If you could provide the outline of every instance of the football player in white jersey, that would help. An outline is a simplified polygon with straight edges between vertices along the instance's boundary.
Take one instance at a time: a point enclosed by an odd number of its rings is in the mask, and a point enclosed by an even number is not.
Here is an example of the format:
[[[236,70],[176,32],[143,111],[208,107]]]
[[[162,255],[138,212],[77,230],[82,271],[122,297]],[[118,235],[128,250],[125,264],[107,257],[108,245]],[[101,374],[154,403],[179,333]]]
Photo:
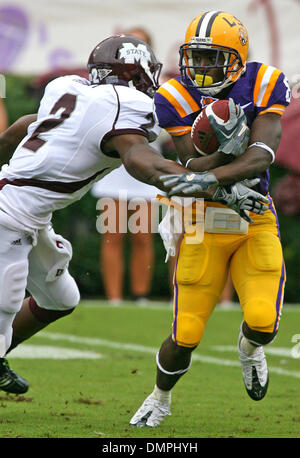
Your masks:
[[[100,179],[123,163],[129,173],[139,180],[164,190],[160,177],[168,174],[189,173],[188,169],[177,163],[165,159],[147,143],[156,139],[159,131],[154,111],[152,98],[157,87],[161,66],[148,44],[132,36],[113,36],[99,43],[91,53],[88,63],[90,81],[74,75],[57,78],[47,85],[37,115],[25,116],[12,125],[0,138],[0,150],[3,157],[17,147],[9,163],[3,166],[0,175],[0,389],[14,393],[25,393],[28,389],[28,382],[10,369],[5,356],[9,350],[55,320],[72,312],[81,298],[76,283],[67,270],[72,254],[71,244],[54,232],[50,225],[53,212],[74,202],[88,192],[95,181]],[[254,211],[263,211],[260,201],[262,196],[249,189],[249,196],[253,197]],[[215,190],[208,190],[198,196],[213,197]],[[26,288],[32,295],[24,300]],[[244,196],[239,207],[243,211],[245,200]],[[189,195],[188,185],[184,195]]]

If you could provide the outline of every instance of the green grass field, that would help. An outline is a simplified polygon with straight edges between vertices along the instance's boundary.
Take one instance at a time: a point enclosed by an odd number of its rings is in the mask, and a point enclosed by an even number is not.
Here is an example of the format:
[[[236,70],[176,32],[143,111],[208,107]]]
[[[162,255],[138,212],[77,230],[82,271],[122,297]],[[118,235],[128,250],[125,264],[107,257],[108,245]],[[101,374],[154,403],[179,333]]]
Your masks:
[[[286,307],[283,312],[278,337],[266,350],[270,373],[269,391],[265,399],[259,402],[252,401],[245,391],[236,350],[236,342],[241,320],[241,313],[239,307],[226,310],[217,307],[210,320],[203,341],[195,352],[191,369],[178,383],[172,392],[172,416],[166,418],[158,428],[134,428],[129,425],[129,420],[153,388],[155,381],[155,354],[163,340],[170,332],[173,311],[169,305],[156,303],[149,307],[138,307],[128,302],[121,306],[111,307],[100,301],[81,302],[73,314],[50,325],[42,332],[14,350],[9,357],[10,366],[30,381],[30,390],[23,396],[7,395],[0,391],[0,438],[229,438],[300,438],[300,370],[299,365],[300,307]]]

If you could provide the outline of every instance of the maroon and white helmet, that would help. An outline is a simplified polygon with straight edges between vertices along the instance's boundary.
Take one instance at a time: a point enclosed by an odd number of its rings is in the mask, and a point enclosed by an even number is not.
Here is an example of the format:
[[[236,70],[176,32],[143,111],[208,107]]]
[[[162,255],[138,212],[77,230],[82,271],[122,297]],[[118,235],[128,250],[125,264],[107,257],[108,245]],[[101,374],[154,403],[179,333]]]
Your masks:
[[[88,62],[89,78],[92,84],[109,84],[124,85],[135,88],[151,97],[152,97],[159,86],[159,77],[161,70],[162,64],[158,62],[151,47],[144,41],[133,36],[117,35],[108,38],[100,42],[94,49],[90,55]]]

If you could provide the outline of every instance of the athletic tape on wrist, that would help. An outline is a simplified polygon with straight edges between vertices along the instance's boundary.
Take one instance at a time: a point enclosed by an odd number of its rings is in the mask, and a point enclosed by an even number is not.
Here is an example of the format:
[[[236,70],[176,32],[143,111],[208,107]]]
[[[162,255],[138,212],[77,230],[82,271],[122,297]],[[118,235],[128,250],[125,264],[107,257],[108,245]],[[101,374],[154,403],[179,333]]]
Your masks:
[[[159,361],[159,352],[157,352],[156,357],[156,362],[157,366],[161,372],[165,373],[167,375],[179,375],[184,373],[188,371],[191,366],[192,362],[192,357],[189,364],[187,368],[172,372],[170,372],[164,369],[161,365]]]
[[[269,146],[262,142],[255,142],[250,145],[249,146],[248,148],[255,146],[264,149],[270,153],[272,157],[272,162],[270,163],[273,163],[275,159],[275,154],[272,148],[269,147]]]

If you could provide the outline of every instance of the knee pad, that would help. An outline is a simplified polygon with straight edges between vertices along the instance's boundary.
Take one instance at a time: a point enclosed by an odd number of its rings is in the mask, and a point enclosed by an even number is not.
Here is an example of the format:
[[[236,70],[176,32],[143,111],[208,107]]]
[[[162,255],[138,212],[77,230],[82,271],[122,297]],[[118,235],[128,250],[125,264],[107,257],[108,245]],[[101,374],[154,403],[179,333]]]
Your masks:
[[[268,332],[272,332],[273,330],[276,319],[276,312],[275,305],[261,298],[256,298],[251,301],[247,302],[244,308],[244,319],[247,324],[251,328],[255,330],[259,330]]]
[[[56,299],[57,303],[56,304],[58,310],[64,310],[71,309],[75,308],[78,304],[80,300],[80,293],[77,284],[73,277],[67,272],[65,273],[64,278],[60,279],[58,286],[57,284],[58,290],[58,295]]]
[[[51,282],[44,282],[40,285],[30,282],[28,289],[36,301],[40,308],[48,310],[66,311],[75,307],[79,303],[80,295],[77,285],[73,277],[67,271],[56,280]]]
[[[2,273],[2,279],[0,291],[0,308],[3,312],[14,314],[19,311],[25,296],[25,292],[26,288],[28,272],[28,264],[25,260],[21,262],[8,265],[6,269]]]
[[[206,324],[202,318],[198,315],[191,314],[185,313],[181,313],[173,324],[173,340],[179,345],[185,347],[193,347],[197,346],[200,342],[202,338]]]

